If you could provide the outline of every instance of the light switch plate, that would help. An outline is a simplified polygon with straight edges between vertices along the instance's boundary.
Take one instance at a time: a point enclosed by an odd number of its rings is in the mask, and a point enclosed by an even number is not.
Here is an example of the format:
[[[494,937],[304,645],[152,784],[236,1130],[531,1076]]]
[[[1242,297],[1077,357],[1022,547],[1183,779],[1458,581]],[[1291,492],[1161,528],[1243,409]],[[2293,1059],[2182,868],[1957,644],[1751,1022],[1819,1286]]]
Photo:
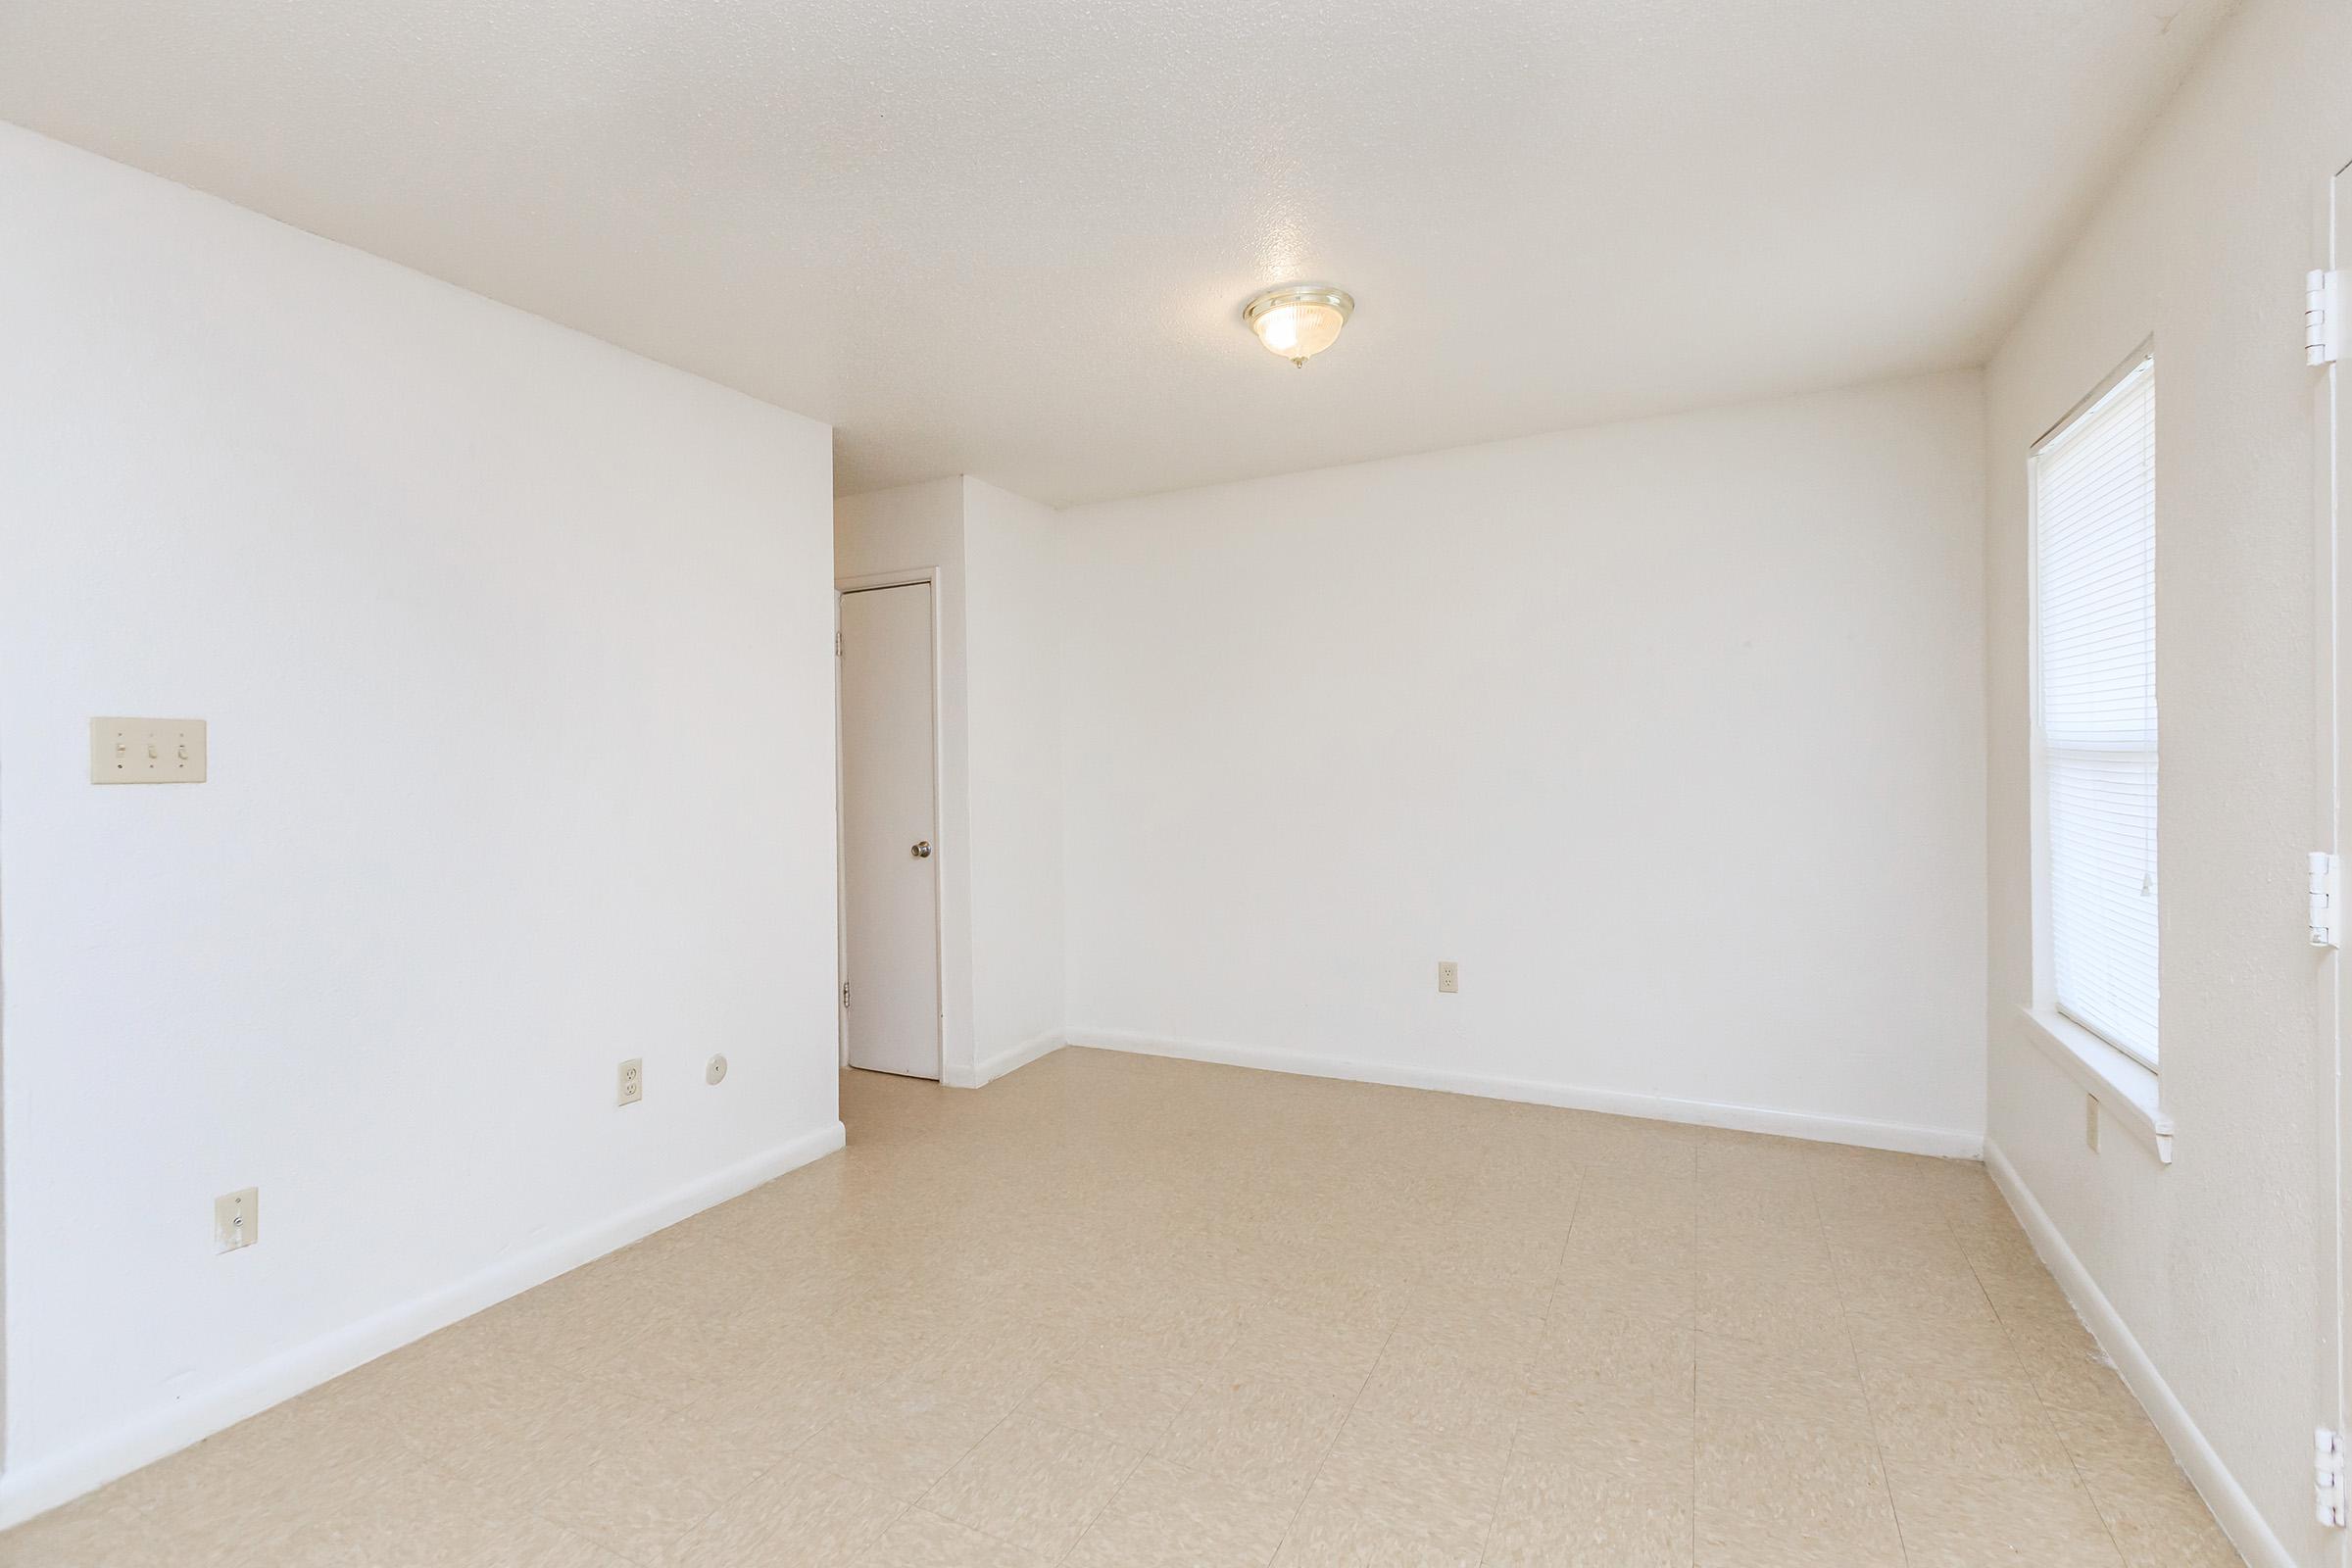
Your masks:
[[[216,1199],[215,1234],[216,1251],[222,1252],[251,1246],[258,1240],[258,1188],[247,1188]]]
[[[101,784],[203,783],[207,776],[207,724],[203,719],[97,717],[90,720],[91,783]]]

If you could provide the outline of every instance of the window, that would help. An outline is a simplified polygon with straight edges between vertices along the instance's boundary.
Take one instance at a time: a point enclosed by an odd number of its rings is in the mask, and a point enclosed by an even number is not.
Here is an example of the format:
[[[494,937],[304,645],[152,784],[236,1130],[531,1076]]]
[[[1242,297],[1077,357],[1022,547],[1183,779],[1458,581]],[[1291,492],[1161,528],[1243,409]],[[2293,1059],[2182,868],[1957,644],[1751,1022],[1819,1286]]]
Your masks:
[[[2105,391],[2042,441],[2031,461],[2034,539],[2038,780],[2047,881],[2046,924],[2049,994],[2061,1013],[2154,1069],[2158,1044],[2157,728],[2154,596],[2154,361],[2144,355]]]

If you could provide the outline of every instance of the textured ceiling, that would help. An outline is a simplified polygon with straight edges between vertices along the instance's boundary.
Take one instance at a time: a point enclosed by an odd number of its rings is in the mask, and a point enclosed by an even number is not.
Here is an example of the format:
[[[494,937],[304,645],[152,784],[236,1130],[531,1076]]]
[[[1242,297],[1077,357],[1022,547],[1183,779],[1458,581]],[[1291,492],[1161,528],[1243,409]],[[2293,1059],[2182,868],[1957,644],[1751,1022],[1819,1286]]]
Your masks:
[[[0,4],[0,115],[835,423],[843,491],[967,471],[1054,504],[1275,472],[1975,361],[2224,8],[2219,0],[9,0]],[[1258,286],[1306,276],[1354,290],[1359,312],[1336,349],[1300,371],[1256,348],[1237,311]]]

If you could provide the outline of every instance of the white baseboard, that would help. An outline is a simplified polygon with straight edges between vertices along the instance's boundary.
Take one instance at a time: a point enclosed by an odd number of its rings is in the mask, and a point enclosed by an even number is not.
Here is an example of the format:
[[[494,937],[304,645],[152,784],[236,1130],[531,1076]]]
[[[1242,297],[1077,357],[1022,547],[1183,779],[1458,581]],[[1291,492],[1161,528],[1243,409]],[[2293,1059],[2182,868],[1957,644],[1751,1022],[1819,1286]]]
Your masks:
[[[1067,1037],[1060,1031],[1054,1030],[1042,1033],[982,1060],[973,1068],[951,1067],[943,1070],[942,1081],[947,1087],[978,1088],[1063,1048]]]
[[[2251,1568],[2296,1568],[2290,1554],[2179,1399],[2153,1362],[1997,1144],[1987,1141],[1984,1157],[1989,1173],[2012,1207],[2034,1250],[2145,1410],[2223,1529]]]
[[[1313,1076],[1431,1090],[1943,1157],[1976,1158],[1983,1152],[1982,1133],[1684,1100],[1651,1095],[1338,1058],[1275,1049],[1146,1036],[1125,1031],[1073,1029],[1065,1037],[1071,1045]]]
[[[0,1529],[22,1522],[433,1332],[844,1147],[845,1127],[837,1120],[579,1231],[507,1257],[467,1278],[301,1345],[197,1391],[163,1409],[71,1449],[0,1476]]]

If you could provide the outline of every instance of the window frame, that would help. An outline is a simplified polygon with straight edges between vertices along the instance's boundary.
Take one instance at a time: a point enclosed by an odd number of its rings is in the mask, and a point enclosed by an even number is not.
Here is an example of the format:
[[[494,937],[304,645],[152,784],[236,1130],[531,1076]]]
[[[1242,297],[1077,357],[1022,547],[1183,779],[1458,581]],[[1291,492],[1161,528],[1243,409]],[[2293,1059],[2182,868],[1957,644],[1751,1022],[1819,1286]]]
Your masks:
[[[2104,1081],[2126,1081],[2134,1092],[2141,1086],[2132,1081],[2144,1073],[2152,1090],[2159,1063],[2063,1007],[2057,1000],[2050,869],[2051,825],[2049,749],[2043,710],[2040,464],[2047,451],[2097,410],[2145,365],[2154,374],[2155,345],[2152,337],[2141,344],[2030,446],[2027,458],[2026,617],[2029,695],[2030,814],[2032,837],[2032,1013],[2044,1035],[2092,1065]],[[2157,820],[2161,829],[2161,697],[2159,693],[2156,757],[2159,775]],[[2093,1060],[2088,1045],[2101,1056],[2111,1053],[2122,1061]],[[2158,960],[2161,976],[2162,937],[2159,929]]]

